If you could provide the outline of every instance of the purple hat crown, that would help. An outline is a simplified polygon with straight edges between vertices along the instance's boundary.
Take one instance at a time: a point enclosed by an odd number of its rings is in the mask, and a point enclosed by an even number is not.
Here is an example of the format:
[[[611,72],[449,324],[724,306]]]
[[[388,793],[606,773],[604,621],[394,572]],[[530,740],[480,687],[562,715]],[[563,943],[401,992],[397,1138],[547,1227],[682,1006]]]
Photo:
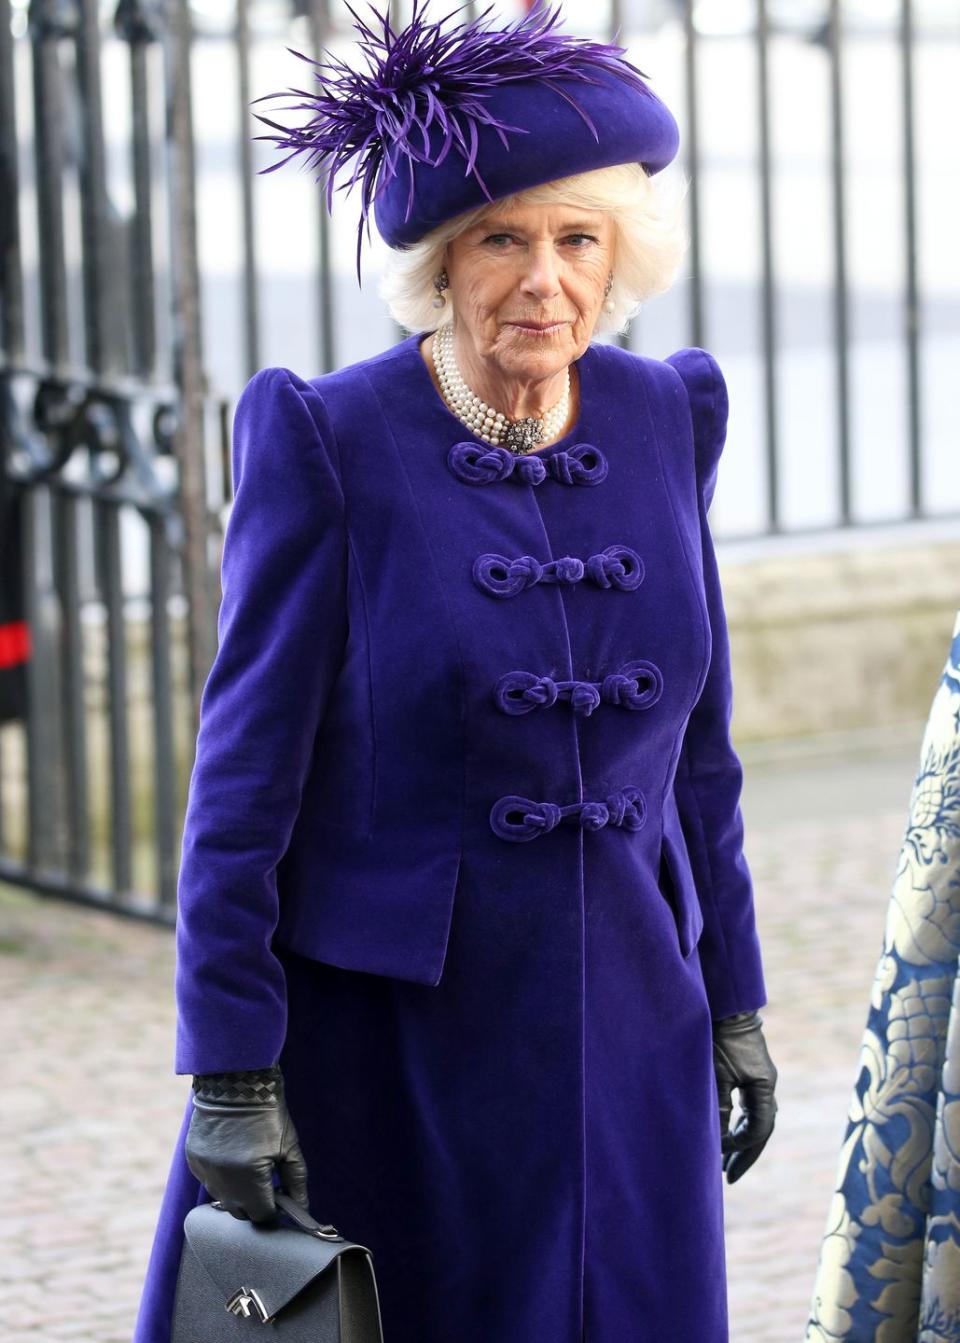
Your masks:
[[[474,19],[444,31],[443,25],[467,6],[462,6],[434,23],[425,21],[428,0],[414,0],[411,22],[401,30],[393,30],[388,17],[369,5],[383,31],[375,31],[348,5],[368,69],[354,69],[326,50],[327,60],[319,61],[289,47],[291,54],[315,67],[316,91],[288,89],[253,101],[295,96],[303,100],[280,110],[310,112],[305,124],[287,128],[262,115],[253,114],[277,133],[253,137],[291,150],[284,158],[259,172],[270,173],[301,153],[321,169],[316,180],[325,182],[327,210],[331,210],[335,177],[354,159],[352,175],[336,189],[349,191],[360,181],[362,200],[357,249],[358,280],[363,228],[375,198],[398,173],[404,161],[437,167],[455,149],[465,160],[464,176],[474,175],[486,199],[492,199],[476,164],[480,128],[488,128],[508,147],[507,131],[525,134],[528,129],[499,120],[485,103],[498,86],[534,80],[552,89],[578,112],[597,141],[599,132],[586,111],[557,80],[594,83],[596,74],[616,75],[637,90],[650,94],[643,72],[624,59],[625,48],[554,31],[562,16],[559,3],[553,11],[538,6],[506,27],[492,29],[485,23],[493,5]],[[405,217],[414,208],[413,176],[411,172]],[[442,135],[438,152],[430,144]]]

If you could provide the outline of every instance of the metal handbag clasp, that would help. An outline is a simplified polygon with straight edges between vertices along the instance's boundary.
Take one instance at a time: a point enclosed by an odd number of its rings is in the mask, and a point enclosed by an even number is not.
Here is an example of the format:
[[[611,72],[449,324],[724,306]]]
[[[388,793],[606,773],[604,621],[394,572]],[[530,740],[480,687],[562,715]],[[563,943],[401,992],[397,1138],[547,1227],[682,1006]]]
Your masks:
[[[227,1302],[226,1307],[227,1312],[239,1318],[258,1320],[262,1323],[268,1323],[268,1314],[264,1305],[255,1290],[244,1286],[237,1289]]]

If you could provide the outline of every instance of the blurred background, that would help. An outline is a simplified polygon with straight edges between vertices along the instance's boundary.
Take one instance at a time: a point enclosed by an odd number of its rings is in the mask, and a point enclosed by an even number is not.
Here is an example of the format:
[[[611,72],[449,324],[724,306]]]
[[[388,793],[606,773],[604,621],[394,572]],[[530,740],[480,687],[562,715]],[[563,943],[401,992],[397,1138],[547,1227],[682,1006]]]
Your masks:
[[[0,1166],[11,1180],[0,1235],[7,1339],[128,1340],[152,1228],[189,1081],[172,1075],[172,938],[179,845],[200,692],[215,649],[220,547],[230,503],[230,421],[239,390],[257,368],[281,363],[307,378],[376,352],[401,337],[376,293],[383,249],[375,233],[356,286],[357,198],[339,193],[329,220],[311,169],[262,172],[277,160],[250,108],[252,99],[313,79],[287,48],[355,60],[350,12],[341,0],[0,0],[0,961],[11,1051],[0,1123]],[[680,121],[683,144],[671,171],[686,174],[692,247],[680,281],[635,318],[624,344],[657,359],[693,343],[716,353],[730,389],[729,435],[712,510],[734,657],[734,738],[745,765],[743,808],[769,987],[764,1029],[782,1077],[778,1130],[759,1164],[725,1195],[733,1343],[781,1343],[802,1337],[924,723],[951,640],[960,571],[960,271],[956,127],[960,121],[960,8],[951,0],[565,0],[567,29],[621,43]],[[491,13],[514,19],[523,8],[501,2]]]

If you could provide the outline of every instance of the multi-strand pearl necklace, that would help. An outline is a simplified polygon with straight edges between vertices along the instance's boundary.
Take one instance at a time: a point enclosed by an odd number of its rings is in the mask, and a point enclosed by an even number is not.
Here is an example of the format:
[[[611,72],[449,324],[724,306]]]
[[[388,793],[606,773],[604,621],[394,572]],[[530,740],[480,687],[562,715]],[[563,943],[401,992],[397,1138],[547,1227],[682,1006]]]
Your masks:
[[[558,402],[540,416],[512,420],[489,406],[471,391],[464,380],[454,357],[452,324],[446,323],[434,333],[433,350],[434,365],[445,400],[453,412],[480,438],[492,444],[501,445],[516,454],[526,453],[542,442],[555,438],[568,417],[570,393],[570,373],[567,367],[564,393]]]

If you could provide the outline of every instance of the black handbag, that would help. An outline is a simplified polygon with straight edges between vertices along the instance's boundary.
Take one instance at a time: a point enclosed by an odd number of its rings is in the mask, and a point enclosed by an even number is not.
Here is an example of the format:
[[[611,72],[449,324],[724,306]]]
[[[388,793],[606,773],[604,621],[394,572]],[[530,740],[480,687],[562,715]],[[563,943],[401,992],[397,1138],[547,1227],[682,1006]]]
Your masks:
[[[257,1332],[265,1324],[286,1343],[384,1343],[371,1250],[343,1237],[331,1225],[321,1225],[288,1195],[275,1191],[276,1203],[293,1225],[276,1220],[264,1224],[236,1218],[216,1203],[202,1203],[188,1213],[184,1222],[185,1239],[175,1293],[171,1343],[236,1343],[267,1336]]]

